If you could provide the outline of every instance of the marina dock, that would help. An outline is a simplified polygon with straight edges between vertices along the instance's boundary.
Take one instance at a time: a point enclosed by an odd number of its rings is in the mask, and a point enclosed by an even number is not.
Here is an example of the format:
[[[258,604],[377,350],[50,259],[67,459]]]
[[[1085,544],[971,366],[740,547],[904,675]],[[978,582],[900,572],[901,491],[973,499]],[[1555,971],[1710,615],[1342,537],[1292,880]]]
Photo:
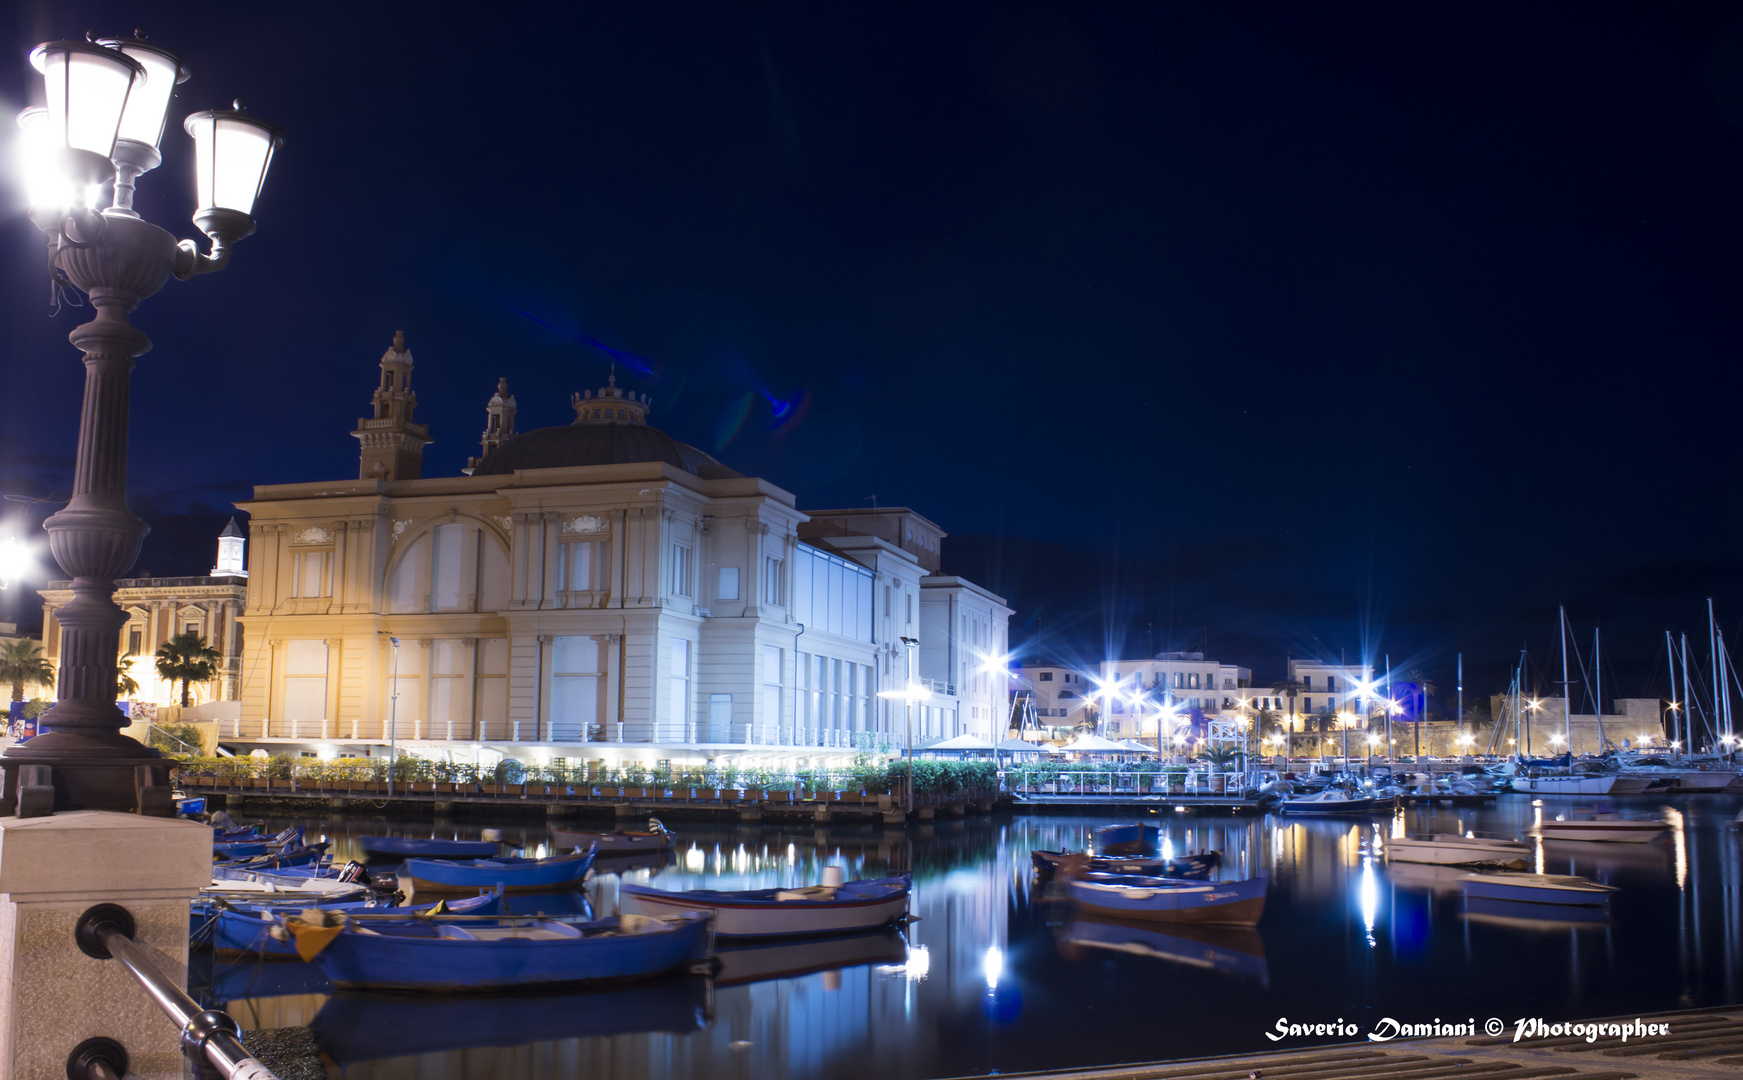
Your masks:
[[[1575,1080],[1706,1080],[1737,1077],[1743,1065],[1743,1008],[1732,1007],[1574,1021],[1580,1023],[1623,1023],[1636,1020],[1669,1025],[1668,1034],[1623,1039],[1603,1037],[1590,1042],[1584,1037],[1536,1038],[1514,1043],[1511,1029],[1499,1037],[1417,1039],[1339,1044],[1326,1047],[1077,1070],[996,1074],[998,1080],[1026,1077],[1049,1080],[1466,1080],[1533,1080],[1557,1076]],[[972,1080],[994,1080],[990,1074]]]

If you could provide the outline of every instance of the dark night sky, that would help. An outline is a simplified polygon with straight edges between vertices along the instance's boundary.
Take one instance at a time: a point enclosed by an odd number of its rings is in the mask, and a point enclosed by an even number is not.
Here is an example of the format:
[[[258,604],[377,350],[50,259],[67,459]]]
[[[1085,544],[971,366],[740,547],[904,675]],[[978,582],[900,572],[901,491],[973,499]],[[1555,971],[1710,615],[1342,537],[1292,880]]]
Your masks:
[[[1743,640],[1735,411],[1743,268],[1743,4],[1132,5],[1016,3],[431,5],[23,3],[3,25],[0,103],[9,115],[36,93],[23,55],[36,41],[145,26],[195,68],[172,111],[167,164],[141,183],[146,217],[191,236],[191,149],[179,117],[241,96],[289,135],[259,208],[260,227],[224,273],[167,287],[135,316],[158,344],[135,371],[133,486],[160,533],[141,564],[160,573],[209,566],[210,544],[169,544],[257,484],[355,476],[354,427],[393,329],[409,334],[433,474],[454,474],[475,443],[496,377],[510,378],[525,429],[570,421],[569,393],[602,382],[607,356],[586,338],[646,359],[658,425],[794,492],[806,507],[908,503],[950,531],[945,561],[1013,599],[1013,636],[1038,655],[1085,658],[1193,646],[1276,676],[1286,655],[1370,648],[1451,682],[1453,651],[1467,653],[1473,691],[1495,690],[1519,645],[1550,662],[1556,603],[1565,602],[1585,644],[1601,622],[1619,693],[1660,693],[1664,628],[1703,630],[1705,596]],[[47,318],[40,245],[10,186],[0,196],[0,491],[64,497],[82,374],[65,337],[77,314]],[[0,610],[30,619],[16,591]]]

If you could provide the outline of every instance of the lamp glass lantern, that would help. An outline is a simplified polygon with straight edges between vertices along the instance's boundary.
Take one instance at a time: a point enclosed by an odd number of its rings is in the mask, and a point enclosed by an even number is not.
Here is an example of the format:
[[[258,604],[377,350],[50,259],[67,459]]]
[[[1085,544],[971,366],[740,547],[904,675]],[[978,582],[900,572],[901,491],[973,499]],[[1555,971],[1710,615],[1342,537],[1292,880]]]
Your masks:
[[[37,46],[30,55],[31,64],[44,76],[49,145],[56,149],[94,156],[103,162],[102,173],[106,173],[125,109],[134,86],[146,83],[146,71],[140,62],[118,51],[92,43],[73,41],[54,41]]]
[[[48,110],[42,107],[31,107],[19,113],[16,120],[20,128],[19,167],[28,205],[34,210],[65,210],[78,202],[70,179],[61,167],[52,138]]]
[[[144,69],[144,83],[137,83],[129,95],[119,125],[117,138],[156,148],[160,144],[175,86],[189,78],[189,70],[176,55],[160,47],[135,38],[123,39],[104,39],[101,44],[135,61]]]
[[[216,209],[251,216],[274,153],[283,140],[281,133],[273,126],[237,110],[198,112],[187,117],[183,127],[195,142],[197,199],[200,215]]]

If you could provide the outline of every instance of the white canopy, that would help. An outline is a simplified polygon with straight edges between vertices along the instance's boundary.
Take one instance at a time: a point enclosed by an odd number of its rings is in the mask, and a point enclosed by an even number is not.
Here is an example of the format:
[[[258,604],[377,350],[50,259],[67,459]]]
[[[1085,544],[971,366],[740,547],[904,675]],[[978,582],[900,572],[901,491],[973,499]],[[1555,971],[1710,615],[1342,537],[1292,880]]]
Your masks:
[[[1157,748],[1131,739],[1121,740],[1121,745],[1130,750],[1135,752],[1158,753]]]
[[[927,746],[921,747],[920,751],[989,751],[995,749],[994,745],[970,734],[964,734]]]
[[[1087,733],[1078,735],[1060,749],[1064,752],[1131,752],[1129,747],[1096,735]]]
[[[1021,753],[1025,752],[1055,754],[1060,751],[1048,742],[1041,742],[1012,737],[998,744],[996,750],[1007,753]]]

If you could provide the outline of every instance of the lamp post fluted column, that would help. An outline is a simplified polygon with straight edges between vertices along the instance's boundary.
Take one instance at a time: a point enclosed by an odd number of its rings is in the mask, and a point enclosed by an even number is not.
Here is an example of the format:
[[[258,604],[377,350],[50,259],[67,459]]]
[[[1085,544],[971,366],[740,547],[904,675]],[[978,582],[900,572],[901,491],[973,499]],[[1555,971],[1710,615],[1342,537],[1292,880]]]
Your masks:
[[[62,245],[54,263],[89,298],[97,317],[73,329],[68,339],[83,352],[86,373],[72,495],[68,505],[45,521],[51,554],[73,581],[74,599],[56,612],[61,638],[56,705],[40,719],[45,733],[8,749],[0,763],[5,779],[0,813],[16,809],[20,765],[50,765],[57,807],[169,813],[168,764],[158,752],[120,733],[128,721],[115,702],[120,633],[128,618],[113,600],[115,580],[133,566],[148,528],[126,505],[130,380],[135,358],[151,349],[151,341],[127,317],[191,258],[168,232],[137,218],[112,213],[102,215],[102,236],[83,246]],[[154,798],[143,789],[161,789]]]

